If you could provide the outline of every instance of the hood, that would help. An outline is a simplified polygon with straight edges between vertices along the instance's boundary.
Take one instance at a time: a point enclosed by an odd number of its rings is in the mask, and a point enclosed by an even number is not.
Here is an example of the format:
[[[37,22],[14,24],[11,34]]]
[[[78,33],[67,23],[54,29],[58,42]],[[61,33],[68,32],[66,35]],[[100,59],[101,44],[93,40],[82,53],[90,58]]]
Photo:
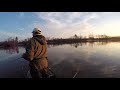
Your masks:
[[[35,36],[34,39],[38,41],[41,45],[43,45],[47,44],[47,42],[44,36],[42,35],[37,35],[39,36]]]

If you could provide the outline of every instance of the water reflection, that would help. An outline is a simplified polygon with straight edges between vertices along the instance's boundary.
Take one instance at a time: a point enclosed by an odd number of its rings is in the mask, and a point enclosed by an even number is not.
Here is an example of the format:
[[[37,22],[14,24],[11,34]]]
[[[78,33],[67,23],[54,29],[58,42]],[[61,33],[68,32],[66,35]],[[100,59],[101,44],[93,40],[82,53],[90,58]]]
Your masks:
[[[16,47],[7,47],[3,49],[7,52],[6,53],[12,54],[17,53],[19,53],[19,49],[17,45]]]
[[[111,42],[105,41],[103,42],[85,42],[73,43],[69,43],[70,46],[77,48],[80,46],[84,46],[87,45],[91,47],[94,47],[96,45],[106,45]],[[48,48],[59,46],[62,46],[67,44],[62,43],[64,44],[60,43],[61,44],[54,43],[56,44],[52,44],[48,45]]]
[[[58,78],[71,78],[76,74],[74,73],[78,72],[75,78],[95,78],[112,77],[119,78],[120,76],[120,42],[82,42],[84,43],[80,43],[62,44],[58,44],[48,45],[48,57],[49,65],[55,73]],[[6,68],[7,72],[9,73],[10,71],[14,73],[14,75],[17,74],[12,71],[18,71],[20,75],[22,71],[23,70],[19,71],[18,68],[21,68],[22,64],[21,62],[26,61],[24,60],[16,60],[14,57],[18,58],[16,54],[15,56],[11,58],[13,61],[5,64],[0,63],[0,72],[4,72],[3,68]],[[25,52],[25,51],[24,47],[14,47],[16,48],[12,48],[4,49],[5,52],[1,52],[1,54],[7,53],[11,54],[12,53],[20,53],[18,54]],[[8,54],[4,54],[6,55],[0,56],[0,58],[1,58],[5,56],[8,56]],[[25,64],[26,67],[29,64]],[[8,66],[10,67],[5,67]],[[12,67],[11,69],[9,68]],[[12,73],[11,76],[12,78]],[[1,49],[0,51],[2,51]],[[14,63],[12,62],[14,61]],[[7,74],[6,75],[7,77]]]
[[[50,48],[49,49],[48,56],[49,54],[49,61],[53,62],[50,64],[52,64],[51,66],[54,71],[58,77],[59,78],[72,78],[77,71],[78,73],[76,77],[77,78],[107,78],[112,77],[119,78],[120,76],[120,57],[119,53],[120,49],[120,42],[92,42],[88,43],[76,43],[60,45],[56,45]]]

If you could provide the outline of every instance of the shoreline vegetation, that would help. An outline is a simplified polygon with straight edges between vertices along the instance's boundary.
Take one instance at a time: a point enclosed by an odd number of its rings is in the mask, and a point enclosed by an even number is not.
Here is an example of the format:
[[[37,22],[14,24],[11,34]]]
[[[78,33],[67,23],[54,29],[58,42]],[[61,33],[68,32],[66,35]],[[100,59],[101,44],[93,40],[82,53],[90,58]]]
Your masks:
[[[81,36],[77,36],[75,33],[75,35],[69,38],[53,38],[49,39],[51,38],[46,38],[48,43],[48,45],[55,44],[66,44],[77,43],[92,42],[119,42],[120,40],[120,36],[110,37],[112,36],[102,35],[95,35],[97,36],[92,35],[92,34],[87,37],[85,36],[86,37]],[[8,38],[8,40],[0,42],[0,48],[15,47],[22,46],[26,46],[26,43],[31,39],[29,38],[22,41],[20,41],[19,42],[18,37],[14,38],[15,39],[11,38]]]

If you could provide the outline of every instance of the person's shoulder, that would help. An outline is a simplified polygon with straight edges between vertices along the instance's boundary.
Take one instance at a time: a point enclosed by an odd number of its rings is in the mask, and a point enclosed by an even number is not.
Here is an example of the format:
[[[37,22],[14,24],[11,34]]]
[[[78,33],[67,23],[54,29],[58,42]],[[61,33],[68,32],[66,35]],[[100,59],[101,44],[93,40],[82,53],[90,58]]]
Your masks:
[[[29,40],[33,40],[35,38],[33,37]]]
[[[39,35],[44,38],[46,37],[43,35]]]
[[[30,38],[29,42],[32,43],[33,43],[37,40],[33,37],[31,38]]]
[[[43,35],[41,35],[43,39],[45,39],[47,38]]]

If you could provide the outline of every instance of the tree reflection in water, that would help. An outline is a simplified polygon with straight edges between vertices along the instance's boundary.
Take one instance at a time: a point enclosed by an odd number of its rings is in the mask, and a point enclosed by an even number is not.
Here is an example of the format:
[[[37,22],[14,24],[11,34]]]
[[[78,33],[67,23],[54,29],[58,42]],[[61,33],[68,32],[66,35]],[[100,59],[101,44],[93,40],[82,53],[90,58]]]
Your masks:
[[[7,52],[6,53],[12,54],[17,53],[19,53],[19,49],[18,46],[14,46],[16,47],[7,47],[3,49]]]
[[[102,42],[94,42],[90,41],[92,42],[85,42],[73,43],[68,43],[69,45],[73,47],[78,48],[78,46],[83,46],[87,45],[91,47],[95,46],[96,45],[108,45],[106,44],[111,43],[106,41]],[[67,43],[56,43],[52,44],[48,44],[48,48],[59,46],[65,45]]]

